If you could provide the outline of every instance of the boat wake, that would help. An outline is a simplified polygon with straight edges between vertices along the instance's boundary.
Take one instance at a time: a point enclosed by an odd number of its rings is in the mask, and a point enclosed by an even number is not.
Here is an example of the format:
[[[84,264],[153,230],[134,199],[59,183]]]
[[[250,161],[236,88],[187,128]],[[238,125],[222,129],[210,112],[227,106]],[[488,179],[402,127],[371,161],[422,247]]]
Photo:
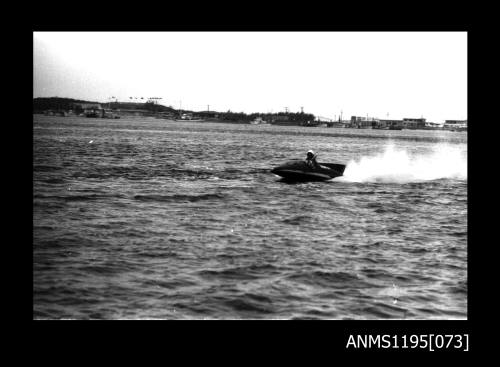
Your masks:
[[[411,155],[406,150],[395,148],[394,145],[387,145],[383,153],[372,156],[367,156],[363,157],[358,161],[350,161],[347,165],[343,177],[339,177],[336,181],[349,182],[393,182],[400,183],[426,181],[440,179],[450,179],[467,180],[467,159],[465,151],[459,147],[451,146],[446,144],[436,145],[433,151],[426,154]]]

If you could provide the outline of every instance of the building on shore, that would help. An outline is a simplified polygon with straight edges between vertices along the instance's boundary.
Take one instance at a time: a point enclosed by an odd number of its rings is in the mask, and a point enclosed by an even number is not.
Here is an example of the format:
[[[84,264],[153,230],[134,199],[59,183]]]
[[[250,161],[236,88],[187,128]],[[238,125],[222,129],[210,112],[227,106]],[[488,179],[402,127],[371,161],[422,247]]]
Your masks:
[[[49,109],[44,111],[44,114],[50,116],[81,116],[97,118],[120,118],[120,111],[116,109],[105,108],[99,103],[70,103],[65,105],[65,109]]]
[[[439,130],[443,129],[443,124],[438,123],[434,122],[425,122],[425,127],[424,125],[423,129],[430,130]]]
[[[120,117],[120,112],[121,111],[102,108],[86,108],[83,113],[85,117],[92,118],[102,118],[119,119]]]
[[[265,120],[270,122],[271,124],[282,125],[290,125],[290,120],[289,116],[282,114],[278,114],[274,115],[270,114],[270,115],[265,116]]]
[[[445,120],[445,124],[458,124],[467,125],[467,120]]]
[[[443,129],[453,131],[467,131],[467,120],[445,120],[445,122],[443,126]]]
[[[377,126],[378,120],[373,118],[357,116],[351,116],[351,121],[349,125],[349,127],[353,128],[362,129],[371,129]]]
[[[270,113],[266,114],[262,114],[259,116],[270,124],[286,126],[317,126],[318,124],[313,114],[297,113],[281,112],[274,114]]]
[[[402,120],[392,119],[382,119],[370,117],[352,116],[350,122],[346,127],[361,129],[378,129],[391,130],[414,129],[434,129],[439,127],[439,125],[431,122],[426,122],[426,118],[403,118]]]
[[[388,119],[379,119],[379,127],[377,127],[381,129],[396,130],[401,130],[405,127],[402,120]]]
[[[73,103],[73,108],[77,111],[79,115],[83,115],[87,117],[98,117],[102,116],[102,105],[99,103]]]
[[[405,129],[421,129],[425,127],[426,119],[424,118],[403,118],[403,125]]]

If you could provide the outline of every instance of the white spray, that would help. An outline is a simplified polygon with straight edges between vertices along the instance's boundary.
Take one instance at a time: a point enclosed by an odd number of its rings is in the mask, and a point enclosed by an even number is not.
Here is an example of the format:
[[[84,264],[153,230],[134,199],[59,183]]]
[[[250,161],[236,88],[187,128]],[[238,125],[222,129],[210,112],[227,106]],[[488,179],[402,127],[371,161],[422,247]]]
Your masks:
[[[444,144],[434,146],[433,151],[425,154],[410,155],[406,150],[395,148],[393,144],[386,146],[384,152],[376,155],[363,157],[358,161],[351,161],[348,163],[343,176],[338,178],[339,181],[350,182],[394,182],[398,183],[415,182],[448,178],[452,179],[467,180],[467,164],[466,151],[462,148]]]

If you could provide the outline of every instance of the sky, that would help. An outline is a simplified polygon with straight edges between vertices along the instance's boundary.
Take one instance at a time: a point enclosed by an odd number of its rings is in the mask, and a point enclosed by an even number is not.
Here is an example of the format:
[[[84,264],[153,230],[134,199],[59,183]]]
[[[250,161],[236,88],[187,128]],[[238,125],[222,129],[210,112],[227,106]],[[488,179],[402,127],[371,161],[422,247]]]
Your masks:
[[[292,112],[305,112],[324,117],[350,119],[352,115],[394,119],[425,117],[428,121],[441,122],[447,119],[467,120],[467,32],[33,32],[33,97],[63,97],[93,101],[108,102],[112,96],[121,102],[130,101],[130,97],[161,97],[159,103],[181,109],[244,112],[279,112],[287,109]]]

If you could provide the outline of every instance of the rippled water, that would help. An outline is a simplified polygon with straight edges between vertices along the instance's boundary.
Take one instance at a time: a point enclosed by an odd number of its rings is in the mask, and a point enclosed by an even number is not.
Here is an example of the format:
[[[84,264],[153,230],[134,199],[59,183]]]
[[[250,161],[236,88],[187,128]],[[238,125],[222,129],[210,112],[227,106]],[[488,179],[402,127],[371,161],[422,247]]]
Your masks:
[[[289,319],[298,318],[341,319],[462,319],[467,317],[467,133],[428,131],[389,131],[175,122],[151,119],[102,120],[34,115],[33,217],[34,233],[34,318],[138,318]],[[269,172],[272,167],[290,159],[302,158],[310,148],[319,152],[319,161],[348,164],[344,176],[327,182],[288,184]]]

